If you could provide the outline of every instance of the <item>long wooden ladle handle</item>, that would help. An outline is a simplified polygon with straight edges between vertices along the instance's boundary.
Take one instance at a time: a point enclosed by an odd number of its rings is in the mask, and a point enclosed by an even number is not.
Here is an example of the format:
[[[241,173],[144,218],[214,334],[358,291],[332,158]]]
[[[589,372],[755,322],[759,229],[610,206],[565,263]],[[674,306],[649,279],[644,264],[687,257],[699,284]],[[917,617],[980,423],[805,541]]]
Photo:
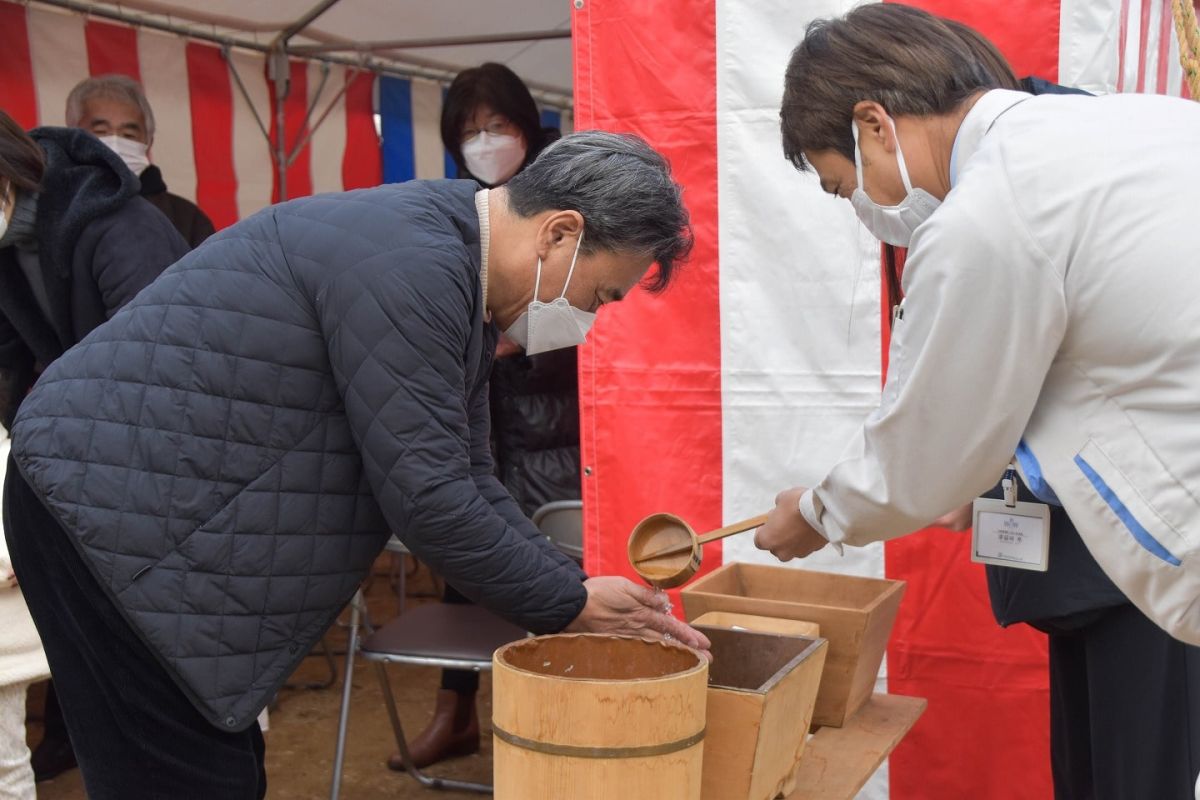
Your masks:
[[[698,537],[696,543],[703,545],[720,539],[760,527],[767,521],[767,514],[763,514],[724,527]],[[692,549],[692,543],[676,545],[657,551],[643,555],[637,559],[637,564],[657,558],[687,552]]]
[[[736,534],[760,527],[767,521],[768,514],[762,514],[724,527],[698,537],[697,542],[702,545]]]

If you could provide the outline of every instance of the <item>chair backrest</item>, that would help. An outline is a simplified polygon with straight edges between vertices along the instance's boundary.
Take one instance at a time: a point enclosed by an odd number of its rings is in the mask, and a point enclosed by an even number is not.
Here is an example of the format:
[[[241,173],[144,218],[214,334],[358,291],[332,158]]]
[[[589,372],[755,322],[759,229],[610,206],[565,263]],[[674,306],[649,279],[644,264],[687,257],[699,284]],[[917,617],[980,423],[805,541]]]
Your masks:
[[[582,501],[575,500],[548,502],[536,510],[532,516],[532,521],[539,530],[546,535],[557,548],[582,564],[583,556],[583,536]]]

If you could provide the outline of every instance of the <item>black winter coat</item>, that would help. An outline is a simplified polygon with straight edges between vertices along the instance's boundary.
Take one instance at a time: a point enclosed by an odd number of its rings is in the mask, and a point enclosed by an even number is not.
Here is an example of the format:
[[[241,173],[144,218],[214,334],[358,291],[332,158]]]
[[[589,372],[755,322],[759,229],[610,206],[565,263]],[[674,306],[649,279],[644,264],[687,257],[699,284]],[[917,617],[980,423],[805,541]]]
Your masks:
[[[581,495],[577,348],[571,347],[530,356],[519,354],[496,360],[491,377],[492,434],[499,478],[527,515],[548,502],[579,499]]]
[[[160,170],[157,165],[150,165],[138,176],[141,187],[141,196],[161,211],[171,222],[191,248],[195,248],[215,232],[214,226],[210,219],[197,205],[186,199],[168,191]]]
[[[119,609],[204,716],[224,730],[245,729],[349,600],[391,532],[468,597],[537,633],[561,630],[586,603],[582,572],[530,524],[495,477],[488,441],[488,377],[497,336],[496,326],[484,322],[480,276],[480,231],[472,181],[413,182],[302,199],[271,207],[217,234],[175,265],[117,315],[51,366],[21,408],[14,429],[13,453],[19,470],[61,523]]]
[[[85,131],[65,128],[38,128],[30,133],[46,155],[46,167],[38,200],[35,226],[40,264],[53,314],[49,320],[40,308],[11,247],[0,249],[0,369],[7,383],[0,409],[0,421],[9,427],[19,402],[34,381],[34,364],[49,364],[106,320],[188,250],[186,244],[164,216],[138,195],[140,184],[115,153]]]

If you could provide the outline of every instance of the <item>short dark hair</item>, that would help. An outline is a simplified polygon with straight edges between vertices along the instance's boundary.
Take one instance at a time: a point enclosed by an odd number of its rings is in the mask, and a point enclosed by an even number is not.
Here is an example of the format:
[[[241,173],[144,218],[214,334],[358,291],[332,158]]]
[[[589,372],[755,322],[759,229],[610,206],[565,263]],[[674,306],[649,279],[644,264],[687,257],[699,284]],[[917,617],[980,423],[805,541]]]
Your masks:
[[[463,71],[456,76],[446,92],[441,118],[441,135],[444,146],[451,155],[461,174],[469,175],[462,152],[462,132],[467,122],[481,105],[486,105],[506,117],[522,131],[527,147],[526,164],[532,162],[542,148],[544,138],[537,105],[525,84],[512,70],[502,64],[489,62]]]
[[[45,158],[41,148],[11,116],[0,109],[0,179],[7,181],[15,188],[29,192],[39,191],[45,168]]]
[[[1007,60],[995,45],[978,31],[962,22],[947,18],[942,18],[943,23],[967,45],[981,67],[985,69],[995,80],[998,88],[1021,91],[1023,88]]]
[[[851,128],[854,105],[865,100],[878,102],[892,115],[936,115],[950,112],[977,91],[999,87],[996,79],[981,65],[970,48],[942,19],[914,7],[878,2],[858,8],[841,17],[814,21],[792,54],[786,71],[784,93],[780,114],[784,155],[799,170],[808,168],[802,151],[833,150],[852,160],[855,154]]]
[[[673,180],[668,161],[637,135],[589,131],[570,134],[548,146],[533,163],[506,183],[508,207],[525,219],[547,210],[575,210],[584,218],[584,238],[581,248],[585,253],[600,250],[650,255],[658,267],[643,286],[656,293],[668,287],[678,266],[686,261],[694,241],[688,213],[682,199],[682,187]]]

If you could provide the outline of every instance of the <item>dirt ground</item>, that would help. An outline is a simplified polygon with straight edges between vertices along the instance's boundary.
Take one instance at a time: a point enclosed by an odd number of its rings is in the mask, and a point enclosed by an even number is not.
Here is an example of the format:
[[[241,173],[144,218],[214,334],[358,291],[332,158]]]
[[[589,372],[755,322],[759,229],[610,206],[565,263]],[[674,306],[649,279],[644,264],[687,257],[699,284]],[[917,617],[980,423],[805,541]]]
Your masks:
[[[338,681],[326,689],[285,688],[270,709],[269,729],[265,735],[269,798],[304,800],[329,797],[342,683],[346,629],[338,624],[327,638],[337,653]],[[479,798],[479,794],[428,790],[403,773],[390,772],[384,765],[388,755],[396,749],[374,667],[359,660],[353,675],[350,720],[341,796],[346,800]],[[391,665],[389,674],[407,736],[414,736],[430,718],[441,674],[435,669]],[[483,732],[483,748],[479,754],[449,761],[429,769],[429,774],[482,782],[491,781],[491,677],[484,672],[479,699],[479,711]],[[379,625],[395,616],[399,606],[391,555],[383,555],[368,584],[368,603],[373,623]],[[83,800],[86,796],[78,769],[38,785],[38,800]],[[408,579],[406,604],[430,602],[436,588],[427,570],[421,566]],[[324,659],[318,655],[309,656],[291,679],[292,683],[319,682],[330,675]],[[40,713],[43,694],[37,686],[30,694],[31,717]],[[29,743],[34,746],[41,738],[40,724],[35,720],[29,725]]]

